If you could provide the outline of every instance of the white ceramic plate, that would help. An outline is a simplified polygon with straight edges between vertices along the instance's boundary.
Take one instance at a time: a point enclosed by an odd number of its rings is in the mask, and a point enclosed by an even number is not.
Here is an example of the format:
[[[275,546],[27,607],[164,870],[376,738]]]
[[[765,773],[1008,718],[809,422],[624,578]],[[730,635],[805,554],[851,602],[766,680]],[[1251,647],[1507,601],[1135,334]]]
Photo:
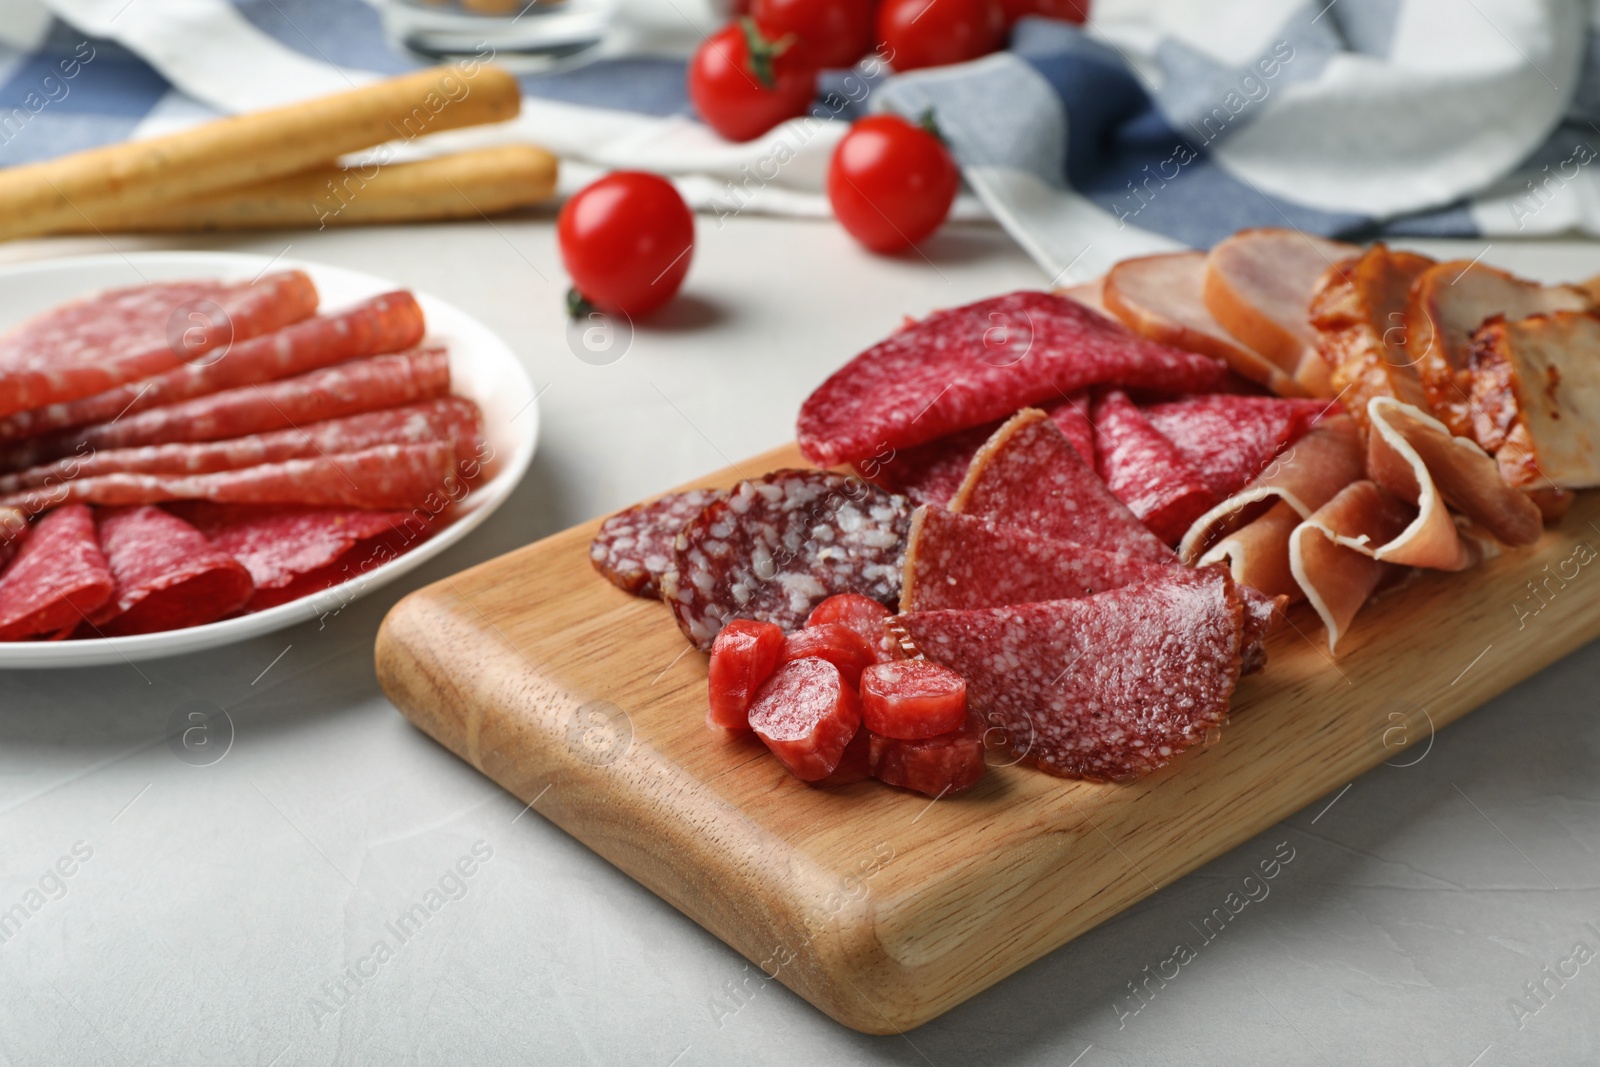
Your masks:
[[[256,613],[187,629],[127,637],[51,642],[0,642],[0,669],[87,666],[150,659],[222,646],[322,616],[390,582],[450,548],[502,504],[527,471],[535,449],[539,419],[535,393],[529,377],[506,345],[484,325],[448,303],[417,293],[427,320],[428,338],[448,344],[453,392],[476,401],[483,411],[493,477],[476,487],[463,501],[453,522],[412,550],[340,586]],[[354,302],[402,286],[371,275],[323,265],[244,254],[200,252],[147,252],[70,258],[0,269],[0,330],[56,304],[100,290],[162,280],[196,278],[251,279],[266,270],[302,269],[314,279],[324,310],[341,308]]]

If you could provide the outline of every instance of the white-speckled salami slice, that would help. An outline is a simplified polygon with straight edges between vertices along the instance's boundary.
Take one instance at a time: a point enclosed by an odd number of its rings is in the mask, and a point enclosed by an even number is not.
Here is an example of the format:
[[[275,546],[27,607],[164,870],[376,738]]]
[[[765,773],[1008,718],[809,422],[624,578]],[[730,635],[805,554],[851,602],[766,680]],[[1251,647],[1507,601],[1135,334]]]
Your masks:
[[[926,657],[959,672],[967,682],[969,705],[1004,732],[1015,754],[1051,774],[1094,780],[1125,780],[1151,773],[1201,741],[1224,719],[1240,674],[1245,605],[1228,572],[1216,567],[1192,569],[1174,567],[1157,579],[1084,598],[976,610],[919,612],[898,619]]]
[[[707,506],[681,533],[675,547],[675,567],[662,579],[662,595],[690,642],[708,651],[722,625],[731,618],[749,618],[775,623],[787,632],[801,629],[812,610],[826,597],[852,591],[891,606],[898,602],[910,512],[910,502],[856,478],[824,471],[787,469],[738,484],[727,498]]]
[[[659,598],[661,577],[672,567],[677,536],[707,505],[726,498],[724,490],[696,489],[666,495],[656,500],[635,506],[606,519],[591,544],[590,555],[593,566],[614,585],[629,593],[648,598]]]

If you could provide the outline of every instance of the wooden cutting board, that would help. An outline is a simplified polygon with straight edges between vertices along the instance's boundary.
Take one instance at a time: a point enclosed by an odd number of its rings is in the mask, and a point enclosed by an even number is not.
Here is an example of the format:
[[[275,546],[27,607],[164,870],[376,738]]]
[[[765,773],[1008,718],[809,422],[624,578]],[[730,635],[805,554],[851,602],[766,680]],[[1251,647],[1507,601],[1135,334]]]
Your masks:
[[[723,739],[705,728],[706,657],[688,648],[663,605],[625,595],[594,574],[586,552],[599,521],[579,526],[420,590],[394,607],[377,638],[377,675],[393,702],[423,730],[841,1023],[869,1033],[892,1033],[924,1023],[1383,761],[1406,762],[1443,726],[1600,634],[1600,567],[1592,564],[1600,537],[1600,493],[1589,493],[1534,548],[1507,553],[1467,573],[1424,575],[1366,607],[1336,663],[1321,648],[1321,627],[1303,607],[1269,640],[1270,666],[1239,686],[1229,723],[1214,743],[1135,785],[1066,782],[1023,767],[998,766],[969,794],[937,801],[867,782],[827,792],[795,781],[753,738]],[[804,463],[791,447],[743,463],[750,473]],[[738,476],[727,470],[698,484],[731,486]]]

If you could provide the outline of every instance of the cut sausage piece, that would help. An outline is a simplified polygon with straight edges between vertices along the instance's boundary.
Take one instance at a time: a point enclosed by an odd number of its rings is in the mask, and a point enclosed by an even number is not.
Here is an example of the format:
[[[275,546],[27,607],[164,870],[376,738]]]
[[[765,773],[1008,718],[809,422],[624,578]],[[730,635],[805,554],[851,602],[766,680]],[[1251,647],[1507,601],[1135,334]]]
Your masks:
[[[421,342],[424,330],[423,312],[410,292],[398,291],[376,297],[335,313],[317,316],[251,339],[239,339],[222,354],[208,353],[196,361],[158,375],[77,400],[38,407],[0,419],[0,442],[111,420],[225,390],[290,377],[355,358],[403,351]]]
[[[230,555],[214,546],[194,526],[155,506],[107,509],[96,514],[99,536],[115,582],[115,591],[105,605],[90,615],[83,633],[90,637],[131,635],[179,629],[209,623],[242,609],[255,590],[248,570]]]
[[[847,746],[838,766],[826,777],[810,784],[823,787],[827,787],[852,784],[871,778],[870,756],[871,740],[869,733],[866,729],[862,728],[857,730],[855,735]]]
[[[298,270],[270,274],[248,284],[213,281],[162,282],[102,293],[48,310],[0,336],[0,416],[97,394],[125,383],[162,373],[230,344],[266,333],[310,316],[317,307],[317,291],[308,276]]]
[[[984,725],[980,716],[970,715],[960,730],[919,740],[906,740],[870,735],[870,765],[873,776],[888,784],[938,798],[969,789],[980,781],[985,770]]]
[[[1126,780],[1152,772],[1204,739],[1224,718],[1240,674],[1244,604],[1229,574],[1219,568],[1173,568],[1160,578],[1083,598],[979,610],[912,613],[899,620],[926,657],[953,669],[966,680],[970,707],[1003,730],[1015,755],[1053,774],[1095,780]]]
[[[1099,474],[1109,489],[1165,544],[1175,545],[1193,522],[1220,501],[1199,471],[1186,460],[1175,444],[1152,425],[1120,390],[1111,390],[1096,400],[1093,417],[1096,436],[1095,451]]]
[[[1227,370],[1219,360],[1159,344],[1138,336],[1068,298],[1049,293],[1023,291],[932,314],[858,355],[821,385],[802,405],[797,429],[801,451],[820,466],[859,461],[888,449],[899,450],[1008,416],[1023,406],[1050,401],[1099,383],[1176,392],[1210,392],[1222,385]]]
[[[1100,480],[1057,425],[1038,409],[1025,409],[1010,419],[987,441],[971,464],[969,472],[949,509],[1005,525],[1021,527],[1043,536],[1104,549],[1115,549],[1161,563],[1173,559],[1173,554]]]
[[[825,779],[839,767],[847,747],[860,727],[859,699],[834,665],[817,657],[788,662],[774,671],[758,690],[748,716],[749,726],[795,776],[807,782]]]
[[[1347,258],[1325,272],[1312,297],[1310,312],[1320,354],[1331,369],[1332,385],[1345,408],[1365,430],[1366,403],[1375,396],[1388,396],[1419,405],[1426,403],[1416,365],[1418,357],[1414,346],[1408,343],[1404,314],[1412,285],[1435,261],[1423,255],[1392,251],[1379,242],[1357,256]]]
[[[1316,349],[1316,335],[1310,324],[1309,306],[1323,271],[1359,251],[1354,246],[1289,229],[1261,228],[1244,230],[1216,244],[1207,256],[1203,295],[1206,308],[1229,333],[1294,378],[1297,384],[1311,396],[1332,396],[1330,370]]]
[[[1325,400],[1258,397],[1217,394],[1148,405],[1139,409],[1152,426],[1173,443],[1184,458],[1200,473],[1219,500],[1238,492],[1323,418],[1340,411],[1338,405]]]
[[[1219,358],[1238,374],[1284,396],[1305,396],[1305,390],[1284,369],[1232,336],[1207,308],[1204,297],[1207,253],[1199,251],[1182,251],[1127,259],[1114,266],[1104,280],[1104,306],[1133,331],[1156,341]]]
[[[110,599],[115,584],[97,536],[92,512],[84,505],[73,505],[55,510],[37,520],[7,568],[0,575],[0,641],[15,641],[58,634],[73,628]]]
[[[662,579],[663,597],[685,635],[698,649],[709,650],[720,627],[730,618],[753,618],[775,623],[786,631],[799,630],[814,608],[829,596],[852,591],[891,606],[898,602],[906,536],[910,518],[909,502],[856,478],[815,470],[778,470],[756,480],[740,482],[726,499],[710,503],[681,533],[674,549],[674,567]]]
[[[750,729],[748,713],[757,691],[775,669],[785,640],[782,630],[774,624],[743,619],[729,621],[718,634],[711,652],[708,670],[709,703],[707,717],[708,725],[728,729]]]
[[[779,656],[779,664],[806,658],[820,658],[832,663],[851,686],[857,685],[864,669],[877,661],[876,650],[866,639],[848,627],[837,623],[822,623],[808,627],[785,636]]]
[[[922,739],[959,730],[967,718],[966,685],[960,675],[946,667],[922,659],[874,665],[863,672],[859,686],[864,727],[881,738]]]
[[[606,519],[591,544],[590,557],[592,565],[614,585],[626,592],[652,599],[660,596],[660,580],[673,564],[674,547],[679,533],[708,505],[726,497],[725,491],[709,489],[694,489],[666,495],[653,501],[635,506]]]
[[[806,620],[804,626],[810,628],[829,623],[845,626],[863,638],[871,648],[878,662],[885,662],[899,658],[897,647],[885,632],[884,623],[892,614],[889,608],[872,599],[858,594],[847,593],[829,597],[817,606]]]

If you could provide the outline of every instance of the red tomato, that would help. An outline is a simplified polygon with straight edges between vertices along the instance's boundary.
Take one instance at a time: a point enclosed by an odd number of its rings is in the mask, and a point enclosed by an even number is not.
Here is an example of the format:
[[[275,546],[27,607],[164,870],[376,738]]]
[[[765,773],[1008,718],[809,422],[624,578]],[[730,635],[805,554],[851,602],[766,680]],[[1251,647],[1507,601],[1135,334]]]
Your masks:
[[[1091,0],[1000,0],[1005,23],[1008,28],[1021,18],[1027,16],[1036,16],[1081,24],[1087,21]]]
[[[877,115],[856,122],[836,148],[828,171],[828,194],[837,219],[851,235],[874,252],[889,253],[909,248],[936,230],[946,218],[959,187],[960,173],[942,141],[934,134],[895,115]]]
[[[792,33],[796,40],[795,48],[808,63],[822,69],[848,68],[853,65],[873,47],[874,9],[872,0],[752,0],[750,14],[766,35],[776,40]]]
[[[700,117],[723,137],[740,142],[758,137],[784,120],[804,114],[816,94],[816,69],[791,47],[794,39],[770,41],[750,18],[740,18],[707,39],[695,53],[688,66],[688,93]]]
[[[558,219],[558,240],[563,261],[574,283],[574,293],[602,311],[639,317],[659,307],[677,292],[689,268],[694,242],[694,222],[689,208],[675,188],[663,178],[644,172],[621,171],[611,173],[584,188],[564,204]]]
[[[892,69],[900,71],[964,62],[995,52],[1005,40],[1005,20],[998,0],[883,0],[877,15],[877,36]]]

